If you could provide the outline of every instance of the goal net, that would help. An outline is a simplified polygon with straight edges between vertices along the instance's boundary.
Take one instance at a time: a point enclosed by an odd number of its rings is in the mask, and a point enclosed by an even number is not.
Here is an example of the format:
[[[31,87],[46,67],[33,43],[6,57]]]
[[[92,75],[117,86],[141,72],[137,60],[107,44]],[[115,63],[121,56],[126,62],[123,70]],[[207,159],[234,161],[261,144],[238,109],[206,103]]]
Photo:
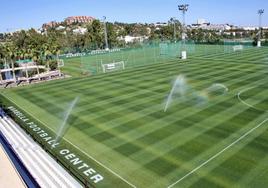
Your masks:
[[[119,61],[121,62],[116,62],[104,64],[102,62],[102,65],[103,73],[107,73],[117,71],[124,70],[125,68],[125,62],[123,61]]]
[[[234,47],[233,45],[233,50],[234,52],[238,51],[242,51],[244,49],[243,45],[235,45]]]
[[[224,40],[224,53],[230,53],[242,51],[246,50],[250,48],[253,48],[253,41],[250,39],[239,39],[235,40]]]
[[[62,59],[58,59],[57,62],[59,68],[62,67],[64,67],[64,60]]]

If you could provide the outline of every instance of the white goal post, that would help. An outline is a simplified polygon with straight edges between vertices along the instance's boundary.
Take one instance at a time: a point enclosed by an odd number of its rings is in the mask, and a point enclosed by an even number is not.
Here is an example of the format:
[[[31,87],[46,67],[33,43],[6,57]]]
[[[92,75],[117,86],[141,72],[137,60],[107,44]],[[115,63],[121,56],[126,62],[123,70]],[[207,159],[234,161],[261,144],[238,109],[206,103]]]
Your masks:
[[[57,62],[59,68],[62,67],[64,67],[64,60],[62,59],[58,59]]]
[[[233,45],[233,50],[234,52],[238,51],[242,51],[244,49],[243,45],[235,45],[234,47]]]
[[[107,64],[102,63],[103,74],[104,73],[105,73],[117,71],[124,70],[125,68],[125,63],[124,61],[120,61],[120,62],[107,63]]]

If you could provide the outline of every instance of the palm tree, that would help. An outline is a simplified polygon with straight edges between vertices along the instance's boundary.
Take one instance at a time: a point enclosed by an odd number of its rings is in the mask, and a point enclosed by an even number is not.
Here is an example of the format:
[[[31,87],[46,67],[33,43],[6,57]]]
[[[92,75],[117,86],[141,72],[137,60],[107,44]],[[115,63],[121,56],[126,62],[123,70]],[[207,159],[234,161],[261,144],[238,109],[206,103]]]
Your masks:
[[[39,52],[36,47],[31,46],[31,49],[29,51],[29,58],[31,58],[34,63],[35,61],[37,68],[36,66],[38,78],[39,82],[41,80],[40,76],[40,72],[38,64],[39,57],[40,58],[38,54],[39,54]]]
[[[58,45],[54,43],[49,44],[51,45],[47,44],[46,43],[43,47],[44,54],[48,69],[48,73],[50,70],[50,64],[52,61],[54,56],[54,59],[56,56],[56,61],[58,61],[58,57],[60,53],[60,50]]]
[[[49,58],[52,54],[50,50],[48,45],[46,43],[44,46],[44,53],[45,59],[47,66],[47,72],[49,75],[50,69]],[[52,78],[50,77],[49,77],[50,79]]]
[[[7,45],[5,46],[4,46],[6,53],[5,63],[6,61],[7,63],[7,59],[11,61],[12,65],[12,70],[13,78],[14,82],[16,82],[15,67],[14,63],[14,59],[17,57],[16,48],[12,45]]]
[[[0,58],[1,62],[5,57],[6,52],[5,54],[4,49],[4,48],[1,44],[0,49]],[[0,70],[0,80],[2,84],[3,79],[1,69]]]
[[[22,48],[24,49],[18,49],[20,48],[16,49],[16,53],[17,59],[22,60],[26,60],[24,59],[28,58],[29,54],[28,56],[28,49]],[[26,74],[26,79],[29,84],[29,77],[28,68],[27,64],[26,64],[25,68],[23,64],[24,70]]]
[[[39,50],[37,46],[30,45],[28,52],[28,58],[29,58],[34,62],[35,62],[37,73],[39,81],[40,80],[41,80],[39,67],[38,64],[39,63],[42,61],[42,53],[39,51],[43,51],[41,50],[43,49]]]

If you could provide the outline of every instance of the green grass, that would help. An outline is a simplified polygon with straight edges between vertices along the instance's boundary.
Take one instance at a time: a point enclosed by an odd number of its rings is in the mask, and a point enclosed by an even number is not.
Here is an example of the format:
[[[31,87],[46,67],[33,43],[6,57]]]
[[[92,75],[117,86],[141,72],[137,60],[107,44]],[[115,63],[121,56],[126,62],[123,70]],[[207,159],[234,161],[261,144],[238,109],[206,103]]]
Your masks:
[[[76,96],[80,96],[80,100],[75,108],[69,121],[71,126],[64,138],[137,187],[153,188],[158,187],[162,188],[172,184],[196,168],[202,166],[173,187],[266,187],[268,174],[268,124],[267,120],[268,116],[268,64],[267,55],[268,49],[264,48],[259,49],[255,48],[248,49],[243,52],[226,54],[220,52],[216,53],[214,46],[206,46],[208,51],[204,52],[204,46],[197,46],[196,53],[186,61],[170,60],[160,63],[134,68],[118,73],[104,74],[93,77],[75,78],[2,91],[5,96],[15,102],[21,108],[30,113],[37,119],[43,122],[52,129],[56,130],[62,119],[62,115],[67,106]],[[230,89],[227,95],[210,98],[206,105],[199,106],[195,105],[195,101],[175,101],[166,113],[163,112],[163,103],[171,88],[171,81],[178,75],[184,75],[193,89],[200,92],[214,83],[222,83]],[[118,184],[121,180],[102,167],[97,167],[105,176],[105,182],[98,187],[129,187],[126,183]],[[75,68],[80,66],[79,58],[67,63],[66,70],[78,76]],[[235,144],[210,161],[205,162],[233,143]],[[260,124],[260,126],[242,139],[236,142],[242,136]],[[240,96],[244,103],[239,100],[237,94],[245,90]],[[92,160],[85,158],[93,164]]]

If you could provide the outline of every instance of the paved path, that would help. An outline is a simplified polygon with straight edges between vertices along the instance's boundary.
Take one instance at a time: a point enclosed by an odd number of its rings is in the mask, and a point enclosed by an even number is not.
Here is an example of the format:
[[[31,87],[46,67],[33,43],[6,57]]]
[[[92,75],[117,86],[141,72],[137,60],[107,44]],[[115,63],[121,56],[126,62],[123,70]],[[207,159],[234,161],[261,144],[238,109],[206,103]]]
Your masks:
[[[18,173],[7,155],[4,150],[2,145],[0,143],[0,187],[9,187],[24,188],[26,187],[23,181]]]

